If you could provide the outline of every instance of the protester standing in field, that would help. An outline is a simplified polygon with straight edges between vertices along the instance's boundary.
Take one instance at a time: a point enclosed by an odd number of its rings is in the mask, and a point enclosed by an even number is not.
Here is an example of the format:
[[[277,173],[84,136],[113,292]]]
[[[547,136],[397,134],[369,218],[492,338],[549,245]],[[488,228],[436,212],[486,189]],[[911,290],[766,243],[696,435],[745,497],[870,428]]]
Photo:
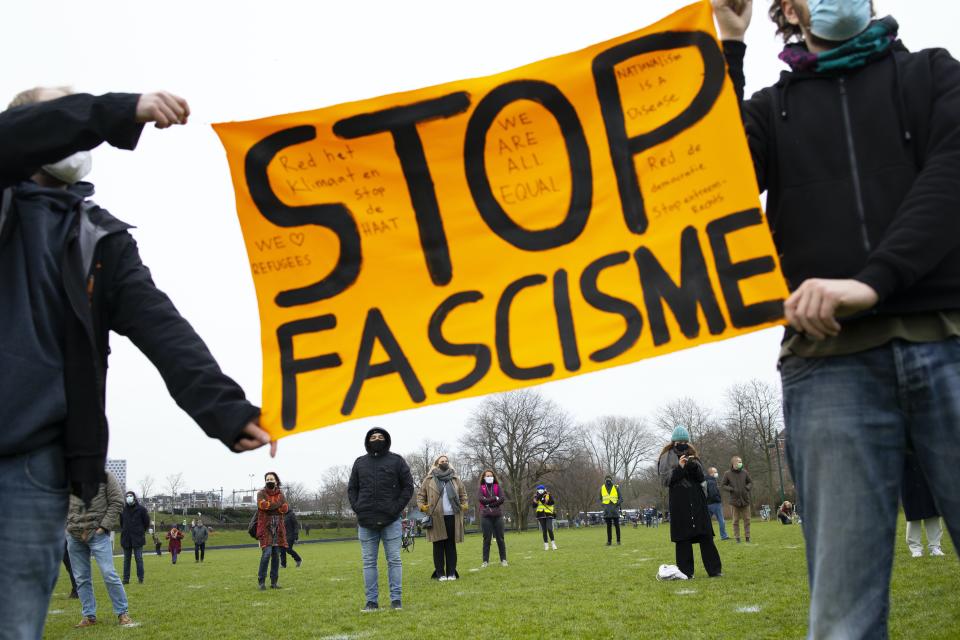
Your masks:
[[[87,507],[77,496],[71,496],[67,520],[67,540],[72,568],[77,582],[77,589],[82,608],[82,619],[75,627],[82,628],[97,624],[96,604],[92,582],[91,557],[95,558],[120,626],[130,626],[134,624],[129,615],[126,593],[113,564],[113,548],[110,532],[117,528],[124,500],[118,481],[112,473],[106,472],[106,479]]]
[[[544,550],[557,549],[554,535],[555,501],[553,497],[547,490],[545,485],[540,484],[536,486],[534,496],[532,500],[537,520],[543,536]]]
[[[783,305],[788,325],[780,353],[787,455],[803,514],[810,588],[809,636],[887,638],[889,598],[904,457],[910,444],[955,542],[960,541],[960,495],[955,486],[960,461],[960,201],[960,63],[941,48],[910,52],[898,39],[898,23],[890,16],[875,21],[870,1],[775,0],[767,11],[787,45],[779,57],[790,67],[776,85],[763,89],[741,105],[759,190],[767,192],[767,216],[791,295]],[[730,78],[739,96],[743,96],[744,35],[752,13],[751,1],[713,0]]]
[[[612,527],[616,527],[616,540],[618,547],[621,543],[620,518],[622,503],[618,485],[613,484],[612,476],[607,475],[600,489],[600,500],[603,510],[603,517],[606,523],[607,541],[607,546],[611,546],[612,542]]]
[[[256,533],[261,550],[258,574],[258,586],[261,591],[266,589],[265,585],[268,563],[270,566],[271,589],[279,589],[278,579],[279,573],[280,549],[287,546],[284,521],[284,516],[289,509],[282,491],[279,477],[273,472],[269,472],[265,474],[265,485],[257,494],[257,503],[258,507]]]
[[[174,525],[166,535],[166,539],[168,540],[168,550],[171,556],[172,564],[176,565],[178,556],[181,550],[184,534],[181,530],[178,525]]]
[[[733,526],[734,538],[737,543],[741,543],[740,532],[740,522],[743,521],[743,529],[745,540],[749,544],[751,540],[750,529],[750,516],[751,494],[753,484],[749,473],[744,467],[742,459],[738,456],[732,456],[731,461],[731,468],[724,473],[720,489],[728,494],[728,500],[733,510],[734,517]]]
[[[706,500],[709,513],[717,519],[720,535],[720,541],[729,540],[725,527],[721,494],[719,488],[718,471],[715,467],[711,467],[707,470],[706,483]]]
[[[205,558],[205,548],[209,535],[209,528],[203,523],[202,519],[195,520],[191,527],[191,536],[194,544],[195,558],[195,563],[202,563]]]
[[[454,469],[450,466],[448,456],[443,454],[436,458],[432,467],[423,481],[417,496],[417,503],[420,510],[432,519],[432,525],[427,531],[427,540],[433,543],[434,572],[430,577],[442,581],[458,579],[456,544],[461,543],[464,537],[464,514],[468,507],[468,500],[465,487]]]
[[[504,532],[504,520],[502,512],[502,506],[505,500],[502,487],[497,480],[495,472],[488,468],[481,475],[478,491],[478,500],[480,507],[481,530],[483,535],[482,558],[482,567],[488,567],[491,542],[492,537],[496,539],[501,566],[508,566]]]
[[[930,556],[944,556],[941,548],[942,530],[940,515],[914,452],[910,450],[905,457],[904,474],[901,490],[901,498],[906,522],[906,541],[912,557],[923,557],[922,528],[926,531],[928,551]]]
[[[390,451],[391,439],[387,430],[376,427],[369,430],[363,440],[367,454],[357,458],[352,468],[347,491],[351,508],[357,517],[366,601],[363,612],[373,612],[379,609],[378,562],[379,545],[382,541],[388,568],[388,578],[392,610],[402,610],[401,514],[413,495],[413,479],[408,465],[402,456]]]
[[[158,557],[162,555],[161,547],[162,549],[162,543],[157,533],[156,529],[151,529],[150,531],[155,548],[155,552]]]
[[[290,554],[296,563],[296,567],[300,567],[302,562],[302,558],[293,548],[299,537],[300,525],[299,521],[294,510],[291,508],[284,517],[284,522],[287,539],[287,547],[281,549],[281,568],[286,568],[287,564],[287,554]]]
[[[701,484],[704,480],[703,468],[695,448],[691,445],[688,430],[679,424],[673,431],[670,442],[663,449],[658,461],[658,472],[664,486],[668,487],[671,541],[676,544],[676,563],[679,570],[690,578],[694,576],[693,544],[699,544],[703,564],[710,578],[722,575],[721,559],[713,540],[714,535],[704,493]]]
[[[145,507],[139,503],[134,491],[128,491],[125,496],[125,504],[120,513],[120,525],[121,529],[120,542],[124,554],[123,567],[123,584],[128,584],[130,579],[131,555],[135,560],[138,582],[142,584],[144,580],[144,567],[142,553],[145,542],[145,533],[150,525],[149,515]]]

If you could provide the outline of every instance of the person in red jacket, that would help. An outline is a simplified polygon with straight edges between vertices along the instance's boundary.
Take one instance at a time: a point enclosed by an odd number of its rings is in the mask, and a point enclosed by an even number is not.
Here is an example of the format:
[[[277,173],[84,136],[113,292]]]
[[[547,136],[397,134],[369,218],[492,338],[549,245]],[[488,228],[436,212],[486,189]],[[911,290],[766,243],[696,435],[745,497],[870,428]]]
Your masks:
[[[172,560],[172,564],[176,564],[178,556],[181,550],[182,540],[184,538],[184,534],[177,526],[173,526],[166,535],[166,537],[169,541],[168,546],[168,550],[171,555]]]
[[[260,590],[265,590],[265,582],[268,563],[270,566],[271,589],[279,589],[278,579],[280,559],[280,549],[287,547],[284,515],[288,512],[289,507],[282,492],[280,479],[275,472],[268,472],[265,476],[265,486],[257,493],[257,502],[258,510],[256,531],[261,550],[261,556],[258,574],[258,584]]]

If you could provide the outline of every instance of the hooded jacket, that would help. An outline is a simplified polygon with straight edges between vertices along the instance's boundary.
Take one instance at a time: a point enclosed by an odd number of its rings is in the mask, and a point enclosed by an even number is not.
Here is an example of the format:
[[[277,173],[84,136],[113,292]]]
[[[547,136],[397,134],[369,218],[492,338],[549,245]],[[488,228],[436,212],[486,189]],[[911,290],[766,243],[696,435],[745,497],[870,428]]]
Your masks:
[[[758,92],[742,103],[742,113],[759,189],[767,192],[767,217],[790,290],[810,278],[854,278],[874,288],[880,299],[870,314],[893,315],[960,309],[960,63],[941,48],[909,53],[899,41],[858,69],[827,72],[784,72],[777,83]],[[744,43],[726,41],[724,45],[730,76],[742,100]]]
[[[145,535],[150,526],[150,519],[148,511],[138,500],[136,494],[131,491],[125,495],[133,495],[134,505],[127,505],[124,498],[124,506],[120,513],[120,524],[121,530],[120,541],[121,547],[126,548],[144,547],[145,543]]]
[[[412,475],[408,465],[403,457],[390,451],[391,441],[390,434],[383,429],[376,427],[367,432],[364,438],[364,444],[367,454],[357,458],[353,465],[348,485],[348,497],[359,524],[366,528],[381,529],[397,520],[413,495],[414,487]],[[384,434],[386,445],[385,451],[379,453],[372,451],[370,447],[369,438],[375,431]]]

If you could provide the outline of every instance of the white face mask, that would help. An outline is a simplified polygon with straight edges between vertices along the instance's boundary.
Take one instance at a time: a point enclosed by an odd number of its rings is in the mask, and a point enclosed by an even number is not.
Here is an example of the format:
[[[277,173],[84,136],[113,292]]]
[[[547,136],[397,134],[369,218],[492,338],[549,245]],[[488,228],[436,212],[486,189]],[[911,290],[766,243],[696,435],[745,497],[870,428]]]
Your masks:
[[[134,503],[134,498],[131,496],[127,496],[126,499],[126,503],[129,505],[133,505]]]
[[[808,7],[810,15],[810,30],[813,35],[826,40],[840,42],[851,38],[862,32],[869,24],[871,16],[871,4],[869,0],[810,0]]]
[[[544,495],[545,491],[544,489],[539,489],[538,488],[537,493],[542,495],[543,493]]]
[[[484,480],[487,484],[491,484],[494,482],[494,478],[492,477],[485,477]]]
[[[89,174],[92,169],[92,155],[90,151],[80,151],[57,162],[43,166],[42,170],[49,175],[67,184],[72,185],[81,180]]]

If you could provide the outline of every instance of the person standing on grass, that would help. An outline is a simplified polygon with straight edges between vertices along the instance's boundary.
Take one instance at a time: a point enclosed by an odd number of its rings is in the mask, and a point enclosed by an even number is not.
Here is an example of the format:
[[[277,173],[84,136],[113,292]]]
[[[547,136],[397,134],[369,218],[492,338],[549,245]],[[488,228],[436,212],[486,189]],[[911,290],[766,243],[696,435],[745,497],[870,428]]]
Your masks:
[[[670,442],[663,448],[658,461],[658,473],[664,486],[668,487],[671,541],[676,544],[676,564],[680,571],[690,578],[694,577],[693,543],[699,544],[703,563],[709,577],[718,577],[722,575],[721,559],[713,540],[714,534],[702,486],[704,479],[703,468],[695,449],[689,442],[690,436],[685,426],[679,425],[673,431]]]
[[[724,541],[729,539],[725,527],[722,499],[719,488],[718,471],[716,467],[711,467],[707,470],[706,483],[706,500],[709,513],[717,520],[720,533],[720,540]]]
[[[901,485],[901,497],[906,523],[906,540],[912,557],[917,558],[923,556],[922,528],[926,530],[928,548],[930,556],[944,556],[941,546],[942,532],[940,516],[925,478],[913,450],[908,450],[905,460],[903,481]]]
[[[740,523],[743,519],[743,530],[746,543],[750,543],[751,539],[750,532],[750,517],[751,493],[753,484],[749,473],[744,467],[742,458],[734,455],[731,459],[731,468],[725,472],[721,484],[721,490],[727,493],[729,503],[733,509],[734,516],[733,527],[735,542],[740,543]]]
[[[261,591],[266,589],[265,585],[268,563],[270,566],[271,589],[281,589],[278,583],[280,550],[287,546],[284,518],[289,509],[282,491],[279,477],[273,472],[269,472],[265,474],[265,486],[257,494],[257,503],[258,507],[256,533],[261,549],[261,555],[258,573],[258,586]]]
[[[157,556],[162,556],[161,546],[162,548],[162,543],[155,529],[150,529],[150,531],[155,548],[155,552]]]
[[[495,472],[488,468],[481,475],[478,491],[478,501],[481,506],[480,509],[481,527],[483,535],[482,558],[482,568],[488,567],[491,539],[495,537],[498,548],[501,566],[508,566],[504,533],[504,524],[502,512],[502,506],[505,500],[502,489],[497,480]]]
[[[128,491],[125,495],[125,504],[120,514],[120,525],[121,529],[120,542],[124,554],[123,567],[123,584],[128,584],[130,579],[131,555],[135,559],[138,582],[142,584],[144,580],[144,567],[142,553],[145,542],[145,533],[150,525],[149,515],[145,507],[139,503],[134,491]]]
[[[197,519],[191,528],[191,536],[194,544],[195,556],[195,563],[203,563],[205,556],[205,548],[209,535],[209,528],[203,523],[202,519]]]
[[[82,619],[75,627],[80,628],[96,625],[96,604],[92,582],[91,556],[95,559],[108,592],[114,612],[121,626],[130,626],[134,624],[129,615],[126,593],[113,564],[113,548],[110,532],[116,529],[124,502],[123,494],[116,478],[111,472],[106,472],[106,479],[87,507],[79,497],[71,496],[67,519],[67,540],[71,563],[77,583],[77,589],[82,608]]]
[[[294,560],[298,569],[301,566],[302,558],[293,548],[299,537],[300,525],[299,521],[294,510],[291,508],[284,517],[284,522],[287,539],[287,547],[281,549],[281,568],[286,568],[287,564],[287,554],[289,553]]]
[[[607,541],[607,546],[611,546],[612,542],[612,528],[616,527],[616,540],[618,547],[621,543],[620,520],[620,514],[622,506],[622,502],[618,486],[613,483],[612,477],[608,475],[601,486],[600,491],[600,499],[603,509],[603,517],[606,523]]]
[[[464,514],[468,508],[468,500],[465,487],[455,470],[450,466],[448,456],[442,454],[436,458],[433,466],[424,479],[417,495],[417,503],[420,510],[432,519],[432,525],[427,532],[427,540],[433,543],[433,556],[435,569],[431,577],[439,581],[456,580],[460,577],[457,570],[457,553],[456,544],[463,542],[464,536]]]
[[[403,457],[390,451],[391,441],[389,433],[382,428],[374,427],[368,431],[364,439],[366,454],[357,458],[353,464],[347,490],[349,502],[358,522],[358,538],[361,544],[363,575],[366,600],[363,612],[372,612],[378,610],[379,595],[377,559],[381,540],[388,567],[388,578],[392,610],[402,609],[401,514],[413,495],[413,479],[408,465]]]
[[[166,535],[166,539],[168,540],[168,550],[171,556],[172,564],[177,564],[177,559],[182,547],[182,540],[184,536],[178,525],[174,525]]]
[[[535,508],[536,517],[543,536],[544,550],[547,551],[552,547],[555,551],[557,547],[554,536],[555,501],[553,497],[547,490],[545,485],[540,484],[536,487],[534,496],[532,501]]]

